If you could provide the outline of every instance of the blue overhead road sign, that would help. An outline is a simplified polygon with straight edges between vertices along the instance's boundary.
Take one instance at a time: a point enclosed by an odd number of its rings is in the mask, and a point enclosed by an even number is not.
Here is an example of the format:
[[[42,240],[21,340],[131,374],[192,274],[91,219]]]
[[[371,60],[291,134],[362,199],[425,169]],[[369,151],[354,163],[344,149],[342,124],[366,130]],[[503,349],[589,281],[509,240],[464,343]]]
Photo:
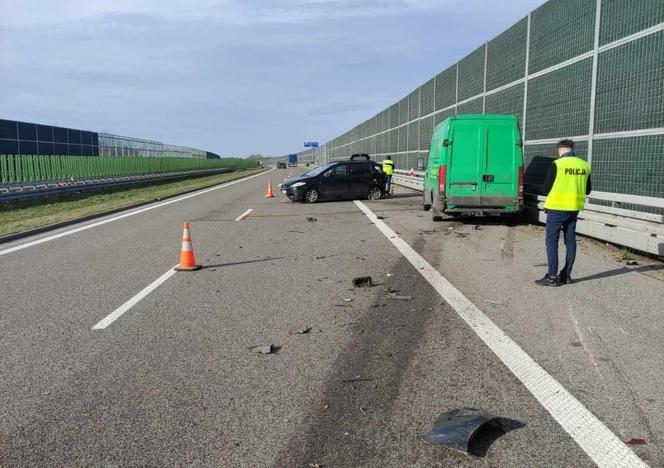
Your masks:
[[[304,142],[304,147],[318,147],[319,145],[319,143],[317,142]]]

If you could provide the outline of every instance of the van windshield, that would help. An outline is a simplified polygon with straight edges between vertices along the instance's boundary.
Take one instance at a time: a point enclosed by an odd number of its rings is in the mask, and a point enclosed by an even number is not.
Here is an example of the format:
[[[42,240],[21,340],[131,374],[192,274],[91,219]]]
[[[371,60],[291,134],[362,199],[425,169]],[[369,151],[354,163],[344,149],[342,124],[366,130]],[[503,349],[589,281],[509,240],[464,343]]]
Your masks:
[[[320,174],[333,165],[331,164],[327,164],[315,168],[307,172],[300,177],[312,177],[316,176]]]

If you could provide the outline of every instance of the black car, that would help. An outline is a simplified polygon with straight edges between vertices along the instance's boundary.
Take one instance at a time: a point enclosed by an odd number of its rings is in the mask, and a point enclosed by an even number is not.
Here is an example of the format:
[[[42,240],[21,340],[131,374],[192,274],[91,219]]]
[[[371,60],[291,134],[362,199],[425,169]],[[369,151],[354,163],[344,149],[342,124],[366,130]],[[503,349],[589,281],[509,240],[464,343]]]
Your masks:
[[[353,160],[347,161],[335,162],[318,167],[297,178],[284,182],[281,186],[281,190],[290,200],[314,203],[319,200],[350,199],[367,199],[375,200],[382,198],[385,185],[385,178],[380,165],[375,162],[367,160]]]
[[[285,169],[287,168],[286,163],[282,162],[277,162],[277,169]]]

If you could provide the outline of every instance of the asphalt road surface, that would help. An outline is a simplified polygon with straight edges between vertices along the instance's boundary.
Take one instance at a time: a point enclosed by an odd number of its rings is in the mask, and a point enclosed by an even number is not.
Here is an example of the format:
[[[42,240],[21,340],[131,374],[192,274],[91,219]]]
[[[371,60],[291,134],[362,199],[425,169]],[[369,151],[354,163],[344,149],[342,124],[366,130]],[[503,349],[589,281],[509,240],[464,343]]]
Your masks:
[[[644,259],[630,268],[616,260],[613,250],[582,239],[575,272],[580,282],[560,288],[539,288],[531,282],[544,274],[543,229],[528,225],[509,226],[493,220],[447,220],[435,224],[421,211],[419,195],[401,188],[393,198],[363,204],[380,218],[372,220],[355,202],[291,203],[275,190],[290,169],[275,171],[116,219],[117,215],[0,246],[0,466],[270,466],[281,467],[412,466],[581,467],[607,463],[607,455],[589,455],[587,447],[597,442],[654,466],[664,466],[663,266]],[[525,386],[523,376],[490,348],[480,328],[470,327],[459,306],[430,284],[440,274],[504,333],[497,341],[509,338],[586,411],[595,415],[606,432],[580,433],[573,426],[583,418],[562,403],[557,417],[552,414],[548,398]],[[464,407],[478,408],[510,421],[507,434],[488,433],[474,442],[474,456],[427,444],[421,439],[441,412]],[[190,221],[199,271],[167,274],[177,262],[184,220]],[[403,254],[410,249],[436,271],[428,273]],[[374,287],[354,288],[351,279],[371,275]],[[273,344],[279,351],[268,355],[252,352],[250,346]],[[277,198],[264,199],[267,180],[271,179]],[[92,328],[111,315],[102,329]],[[634,438],[639,445],[622,444]]]

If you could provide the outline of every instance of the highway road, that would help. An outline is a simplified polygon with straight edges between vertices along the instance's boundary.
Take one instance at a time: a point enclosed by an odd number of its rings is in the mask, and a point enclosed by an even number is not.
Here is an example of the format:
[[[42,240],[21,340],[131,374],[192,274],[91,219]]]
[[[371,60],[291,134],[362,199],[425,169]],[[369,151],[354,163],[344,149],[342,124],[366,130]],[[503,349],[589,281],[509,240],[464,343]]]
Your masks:
[[[544,274],[543,228],[529,225],[508,226],[489,220],[431,222],[416,193],[400,188],[393,198],[371,202],[292,203],[283,197],[263,198],[268,179],[275,186],[297,168],[270,172],[238,182],[0,246],[0,466],[170,466],[174,465],[307,467],[384,466],[613,466],[664,465],[664,377],[663,342],[664,266],[646,259],[629,268],[616,260],[614,251],[587,239],[581,240],[576,271],[579,283],[559,288],[539,288],[531,282]],[[477,408],[514,421],[508,434],[477,442],[475,457],[422,442],[440,412],[463,407]],[[169,273],[177,262],[184,220],[189,220],[200,271]],[[257,354],[247,348],[268,343],[280,348],[272,355]],[[354,289],[351,279],[371,275],[375,286]],[[630,439],[643,439],[643,445],[625,445]]]

